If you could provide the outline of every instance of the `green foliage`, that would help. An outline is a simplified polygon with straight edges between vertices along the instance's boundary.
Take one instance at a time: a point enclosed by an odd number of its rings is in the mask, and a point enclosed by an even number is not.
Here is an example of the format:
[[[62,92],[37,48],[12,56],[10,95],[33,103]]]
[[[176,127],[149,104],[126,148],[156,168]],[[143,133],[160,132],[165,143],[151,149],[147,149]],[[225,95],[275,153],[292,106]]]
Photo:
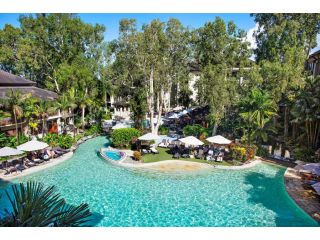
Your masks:
[[[121,129],[117,129],[113,130],[111,134],[112,144],[116,147],[127,148],[130,144],[133,138],[138,137],[141,135],[140,131],[134,128],[123,128]]]
[[[246,149],[243,147],[237,146],[235,146],[231,148],[231,155],[232,159],[237,161],[244,162],[245,162],[247,158],[246,155]]]
[[[262,157],[268,157],[269,156],[269,152],[268,149],[267,149],[263,147],[259,146],[257,150],[256,155]]]
[[[162,135],[168,135],[169,133],[169,128],[164,126],[160,126],[158,132],[159,130],[159,134]]]
[[[85,131],[85,135],[87,136],[92,135],[96,135],[102,132],[102,129],[100,125],[96,124],[95,124],[91,126],[90,127],[89,129]]]
[[[5,134],[1,133],[0,134],[0,147],[5,147],[3,146],[11,147],[15,148],[16,147],[28,141],[29,141],[28,137],[24,135],[19,135],[19,141],[16,136],[6,136]]]
[[[50,226],[61,227],[66,227],[85,226],[85,224],[89,222],[91,215],[88,204],[81,204],[78,206],[73,206],[66,203],[54,186],[45,187],[44,184],[35,182],[27,182],[26,184],[20,183],[21,184],[12,185],[11,191],[6,190],[6,195],[9,201],[9,207],[5,211],[5,215],[1,215],[0,222],[0,226],[9,227],[46,227]]]
[[[42,141],[46,142],[49,146],[55,147],[59,145],[59,135],[54,133],[49,133],[43,137],[42,140]]]
[[[71,148],[73,143],[75,142],[74,138],[69,135],[59,135],[54,133],[50,133],[45,136],[44,136],[42,140],[48,144],[50,146],[54,147],[58,146],[62,148],[67,149]]]
[[[239,113],[243,121],[247,143],[250,145],[253,139],[259,142],[259,143],[266,142],[268,138],[268,131],[272,130],[267,123],[276,115],[276,105],[272,97],[266,92],[264,92],[254,87],[241,101],[239,105]]]
[[[194,124],[196,125],[188,125],[183,128],[183,132],[185,136],[193,136],[198,137],[203,134],[204,134],[205,137],[208,137],[209,135],[209,130],[198,124]]]
[[[293,155],[295,160],[299,160],[307,162],[314,162],[315,158],[315,153],[312,149],[303,147],[298,147],[293,149]]]
[[[59,135],[58,143],[59,147],[64,148],[62,149],[67,149],[71,148],[74,142],[74,138],[72,136],[68,135]]]

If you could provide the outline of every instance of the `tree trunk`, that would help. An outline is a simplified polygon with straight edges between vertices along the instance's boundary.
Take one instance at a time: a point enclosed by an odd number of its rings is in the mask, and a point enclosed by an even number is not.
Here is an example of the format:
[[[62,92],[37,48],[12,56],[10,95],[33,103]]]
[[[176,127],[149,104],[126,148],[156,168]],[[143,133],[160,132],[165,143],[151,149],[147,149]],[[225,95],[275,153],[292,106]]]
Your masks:
[[[84,126],[85,122],[84,123],[85,119],[85,106],[82,106],[82,115],[81,119],[82,123],[82,130],[84,130]]]
[[[217,121],[215,121],[212,133],[212,136],[215,136],[217,131],[218,126]]]
[[[151,69],[151,71],[149,81],[149,93],[147,99],[148,97],[148,104],[150,115],[150,119],[151,131],[153,134],[155,130],[154,127],[154,119],[153,121],[154,113],[154,89],[153,84],[154,78],[153,80],[154,74],[153,69]]]
[[[286,144],[288,136],[289,122],[289,118],[288,120],[289,116],[288,111],[289,110],[287,106],[283,107],[285,108],[284,113],[284,141]]]
[[[15,124],[16,136],[18,144],[19,142],[18,127],[17,119],[15,111],[13,111]]]
[[[42,118],[42,139],[44,137],[45,127],[45,118]]]
[[[161,117],[163,109],[163,103],[164,95],[164,91],[161,89],[159,101],[159,106],[158,115],[156,127],[155,126],[154,133],[157,134],[158,134],[158,131],[161,124]]]

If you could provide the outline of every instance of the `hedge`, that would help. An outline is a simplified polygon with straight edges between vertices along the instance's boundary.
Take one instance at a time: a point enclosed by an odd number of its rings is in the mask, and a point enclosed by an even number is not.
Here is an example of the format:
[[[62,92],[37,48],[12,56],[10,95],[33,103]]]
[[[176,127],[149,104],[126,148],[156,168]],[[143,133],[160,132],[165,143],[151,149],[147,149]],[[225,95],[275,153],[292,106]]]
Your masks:
[[[129,146],[130,146],[132,139],[135,138],[139,137],[141,135],[140,131],[134,128],[123,128],[121,129],[116,129],[112,131],[111,135],[112,143],[115,147],[126,148]]]

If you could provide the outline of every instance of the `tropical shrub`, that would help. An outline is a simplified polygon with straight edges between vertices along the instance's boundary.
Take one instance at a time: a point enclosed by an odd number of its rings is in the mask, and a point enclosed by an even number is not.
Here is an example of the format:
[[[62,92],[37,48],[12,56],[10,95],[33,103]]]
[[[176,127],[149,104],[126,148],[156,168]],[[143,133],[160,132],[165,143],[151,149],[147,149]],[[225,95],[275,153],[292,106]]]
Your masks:
[[[315,158],[315,156],[314,158],[315,153],[312,149],[306,148],[295,148],[293,151],[293,155],[295,160],[299,160],[307,162],[313,162]]]
[[[48,144],[50,145],[48,146],[56,147],[58,146],[62,148],[67,149],[71,148],[71,147],[75,140],[69,135],[59,135],[54,133],[50,133],[46,135],[42,140]]]
[[[121,129],[116,129],[111,133],[111,137],[113,145],[116,147],[123,147],[127,148],[130,144],[133,138],[135,137],[139,137],[140,135],[140,131],[134,128],[123,128]]]
[[[58,146],[59,140],[59,135],[54,133],[49,133],[43,137],[42,141],[46,142],[49,146],[54,147]]]
[[[74,142],[73,136],[72,138],[70,135],[59,135],[58,143],[59,147],[64,148],[62,149],[67,149],[71,148]]]
[[[257,149],[256,155],[262,157],[267,157],[269,156],[269,152],[268,149],[267,149],[263,147],[259,146]]]
[[[254,145],[249,146],[247,145],[238,144],[234,144],[230,146],[232,158],[238,161],[245,161],[250,160],[254,158],[256,154],[256,149],[258,148]]]
[[[133,154],[133,156],[136,161],[140,161],[142,158],[141,153],[138,151],[134,151]]]
[[[158,132],[159,130],[159,134],[162,135],[168,135],[169,133],[169,128],[164,126],[160,126]]]
[[[102,129],[100,125],[96,124],[95,124],[91,126],[90,127],[88,130],[86,130],[85,134],[86,136],[99,134],[100,133],[102,132]]]
[[[203,134],[206,137],[208,137],[209,133],[207,128],[205,128],[202,126],[198,124],[193,124],[195,125],[188,125],[183,128],[183,132],[185,136],[193,136],[198,137]]]
[[[237,146],[235,146],[231,148],[231,156],[233,160],[239,161],[243,162],[246,161],[247,154],[246,153],[246,149],[243,147]]]
[[[28,141],[29,140],[27,136],[23,135],[20,135],[19,138],[19,142],[17,141],[17,137],[15,136],[5,136],[5,134],[1,134],[0,137],[0,147],[5,147],[3,146],[11,147],[15,147]]]

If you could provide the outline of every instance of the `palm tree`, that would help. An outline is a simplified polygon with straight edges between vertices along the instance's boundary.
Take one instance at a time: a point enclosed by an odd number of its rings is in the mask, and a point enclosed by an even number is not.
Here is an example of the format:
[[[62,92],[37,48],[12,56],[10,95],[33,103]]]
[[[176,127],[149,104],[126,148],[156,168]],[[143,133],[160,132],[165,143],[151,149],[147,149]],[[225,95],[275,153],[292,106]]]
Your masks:
[[[304,134],[302,134],[302,138],[307,145],[307,147],[315,149],[318,147],[320,139],[320,77],[316,78],[311,78],[307,79],[306,88],[301,91],[295,104],[291,112],[294,117],[291,123],[298,124],[303,127]]]
[[[77,98],[77,101],[78,105],[81,109],[81,118],[82,130],[84,130],[85,120],[85,113],[86,107],[90,105],[91,103],[92,105],[92,101],[88,95],[87,92],[83,92],[85,93],[81,93]]]
[[[25,184],[21,183],[17,185],[11,185],[12,195],[10,191],[6,191],[6,195],[9,201],[9,211],[7,208],[0,219],[0,226],[23,227],[46,227],[50,226],[65,227],[83,226],[90,221],[91,214],[87,204],[81,204],[78,206],[69,206],[56,190],[55,186],[45,187],[42,183],[34,182],[28,182]]]
[[[13,89],[12,88],[10,92],[9,90],[6,94],[7,99],[4,101],[4,105],[11,110],[11,114],[15,124],[16,136],[18,142],[19,142],[18,123],[18,121],[17,120],[21,118],[23,115],[23,110],[22,106],[25,99],[26,99],[26,95],[21,94],[21,92],[17,91],[13,91]]]
[[[66,120],[69,115],[68,112],[71,110],[69,109],[74,109],[76,107],[75,100],[69,96],[71,95],[69,94],[63,93],[59,98],[57,103],[57,107],[61,110],[62,114],[62,116],[64,123],[64,131],[66,127]]]
[[[53,105],[51,101],[46,101],[42,100],[42,102],[41,100],[37,106],[38,111],[39,115],[40,120],[41,118],[42,124],[42,136],[43,138],[45,134],[47,130],[47,128],[46,123],[50,113],[52,113],[56,111],[56,107]]]
[[[268,122],[272,119],[272,117],[276,116],[276,105],[272,97],[267,92],[263,92],[257,88],[253,88],[247,97],[243,99],[240,104],[240,115],[244,121],[246,126],[248,143],[250,145],[252,141],[252,138],[259,139],[259,138],[263,141],[267,141],[267,131],[271,130],[266,127]]]

